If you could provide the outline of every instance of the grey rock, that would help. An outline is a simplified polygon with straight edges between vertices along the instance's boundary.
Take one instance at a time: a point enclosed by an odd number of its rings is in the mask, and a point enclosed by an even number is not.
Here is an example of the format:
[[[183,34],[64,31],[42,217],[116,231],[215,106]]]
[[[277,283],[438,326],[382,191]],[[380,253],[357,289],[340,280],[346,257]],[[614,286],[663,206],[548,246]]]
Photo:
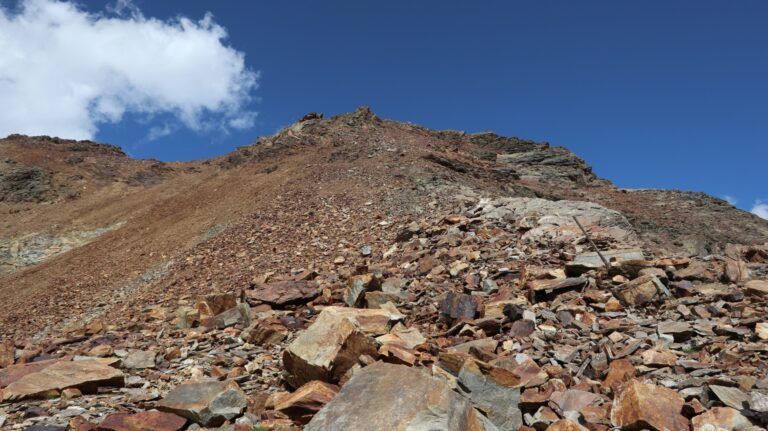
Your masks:
[[[219,426],[225,421],[240,416],[246,407],[247,402],[246,395],[235,381],[209,381],[183,384],[171,390],[166,397],[157,403],[158,410],[173,413],[205,426]]]
[[[498,429],[476,411],[468,400],[455,392],[442,380],[428,375],[426,371],[405,366],[377,362],[356,373],[342,388],[338,395],[314,416],[304,431],[353,431],[363,430],[418,431],[440,430],[447,431],[480,430],[491,431]]]

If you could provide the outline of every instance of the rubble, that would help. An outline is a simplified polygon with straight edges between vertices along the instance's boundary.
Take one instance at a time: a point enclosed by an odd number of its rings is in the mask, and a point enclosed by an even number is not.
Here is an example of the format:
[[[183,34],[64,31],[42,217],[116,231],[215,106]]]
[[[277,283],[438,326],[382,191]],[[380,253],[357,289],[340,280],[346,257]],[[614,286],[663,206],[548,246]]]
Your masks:
[[[767,325],[768,291],[759,252],[748,258],[751,248],[732,246],[724,255],[664,256],[639,246],[637,236],[622,215],[589,203],[510,199],[467,201],[459,211],[422,220],[372,221],[376,234],[364,239],[372,253],[361,253],[361,245],[341,240],[322,254],[284,274],[259,272],[248,284],[205,295],[196,290],[174,297],[164,297],[117,322],[92,322],[75,332],[39,343],[22,340],[0,343],[1,416],[16,427],[51,426],[78,429],[239,429],[542,430],[662,430],[757,429],[768,426]],[[576,215],[609,262],[606,267],[570,216]]]

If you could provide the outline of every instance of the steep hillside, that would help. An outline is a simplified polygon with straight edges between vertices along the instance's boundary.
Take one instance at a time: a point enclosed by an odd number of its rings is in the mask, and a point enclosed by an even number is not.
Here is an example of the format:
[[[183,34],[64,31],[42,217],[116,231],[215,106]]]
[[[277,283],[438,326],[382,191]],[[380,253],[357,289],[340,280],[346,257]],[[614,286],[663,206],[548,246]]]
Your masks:
[[[586,162],[566,149],[497,134],[430,130],[416,125],[384,120],[365,108],[330,118],[312,112],[290,127],[223,156],[203,161],[175,163],[130,159],[117,147],[90,142],[14,135],[0,141],[0,373],[0,426],[49,422],[82,429],[162,429],[229,424],[236,429],[331,429],[335,422],[360,430],[366,420],[384,429],[401,429],[386,421],[401,418],[415,429],[577,429],[686,429],[694,415],[725,415],[756,387],[751,406],[730,420],[766,424],[764,401],[767,328],[760,318],[768,308],[768,222],[704,194],[659,190],[624,190],[596,176]],[[197,411],[184,402],[221,394],[222,412]],[[631,399],[663,399],[661,413]],[[123,428],[109,421],[138,421],[145,427]],[[396,409],[387,403],[402,396],[413,401]],[[365,392],[373,380],[383,395]],[[435,397],[413,396],[429,390]]]

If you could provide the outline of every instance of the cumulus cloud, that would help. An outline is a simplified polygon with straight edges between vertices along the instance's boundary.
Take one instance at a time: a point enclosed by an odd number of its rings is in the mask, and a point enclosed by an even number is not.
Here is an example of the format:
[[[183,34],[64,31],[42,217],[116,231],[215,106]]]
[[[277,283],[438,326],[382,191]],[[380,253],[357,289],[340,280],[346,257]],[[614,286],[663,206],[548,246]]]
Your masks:
[[[728,195],[724,195],[722,198],[730,204],[735,206],[738,202],[738,199],[732,196]]]
[[[754,205],[751,211],[754,214],[764,219],[768,220],[768,203],[761,201],[762,200],[757,200]]]
[[[22,0],[15,10],[0,6],[0,91],[3,106],[0,110],[0,136],[14,133],[51,135],[80,139],[93,138],[101,125],[120,121],[127,112],[149,117],[169,113],[179,125],[198,131],[252,128],[257,113],[246,108],[258,83],[258,73],[246,67],[243,54],[225,44],[227,32],[208,15],[197,22],[183,16],[167,21],[144,17],[140,10],[128,0],[120,0],[102,13],[88,13],[73,3],[53,0]],[[175,126],[166,124],[148,132],[148,137],[158,138],[173,131]]]

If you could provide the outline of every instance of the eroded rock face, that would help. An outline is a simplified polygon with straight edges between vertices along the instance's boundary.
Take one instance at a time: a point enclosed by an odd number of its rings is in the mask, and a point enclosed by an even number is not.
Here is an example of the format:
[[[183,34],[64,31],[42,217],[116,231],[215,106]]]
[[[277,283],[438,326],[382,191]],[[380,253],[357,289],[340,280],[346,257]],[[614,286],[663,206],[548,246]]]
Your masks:
[[[493,425],[484,420],[467,399],[452,391],[444,381],[428,375],[425,371],[401,365],[396,365],[377,362],[355,374],[343,387],[337,396],[313,417],[305,429],[307,431],[346,431],[369,430],[412,431],[443,430],[447,431],[484,430],[490,431],[496,429]]]
[[[181,416],[204,426],[219,426],[225,421],[239,416],[245,408],[247,403],[246,395],[235,381],[206,381],[208,382],[189,383],[178,386],[169,392],[167,396],[157,403],[157,409]]]
[[[615,426],[625,429],[650,429],[658,431],[689,430],[688,420],[680,414],[685,401],[676,391],[663,387],[649,384],[645,384],[633,379],[623,385],[614,399],[611,414],[611,423]]]
[[[28,398],[44,397],[68,388],[77,388],[84,392],[95,392],[98,387],[103,386],[120,387],[124,385],[124,377],[121,371],[97,361],[93,360],[85,360],[83,361],[58,361],[36,372],[26,375],[10,384],[0,392],[0,400],[7,401],[13,401]]]
[[[618,245],[633,246],[639,245],[637,236],[628,220],[620,213],[591,202],[573,201],[553,201],[535,198],[504,198],[491,201],[482,199],[473,213],[493,219],[507,220],[528,231],[521,238],[522,243],[533,243],[539,241],[554,241],[554,243],[572,243],[584,235],[572,217],[576,216],[582,225],[596,239],[606,240]]]

